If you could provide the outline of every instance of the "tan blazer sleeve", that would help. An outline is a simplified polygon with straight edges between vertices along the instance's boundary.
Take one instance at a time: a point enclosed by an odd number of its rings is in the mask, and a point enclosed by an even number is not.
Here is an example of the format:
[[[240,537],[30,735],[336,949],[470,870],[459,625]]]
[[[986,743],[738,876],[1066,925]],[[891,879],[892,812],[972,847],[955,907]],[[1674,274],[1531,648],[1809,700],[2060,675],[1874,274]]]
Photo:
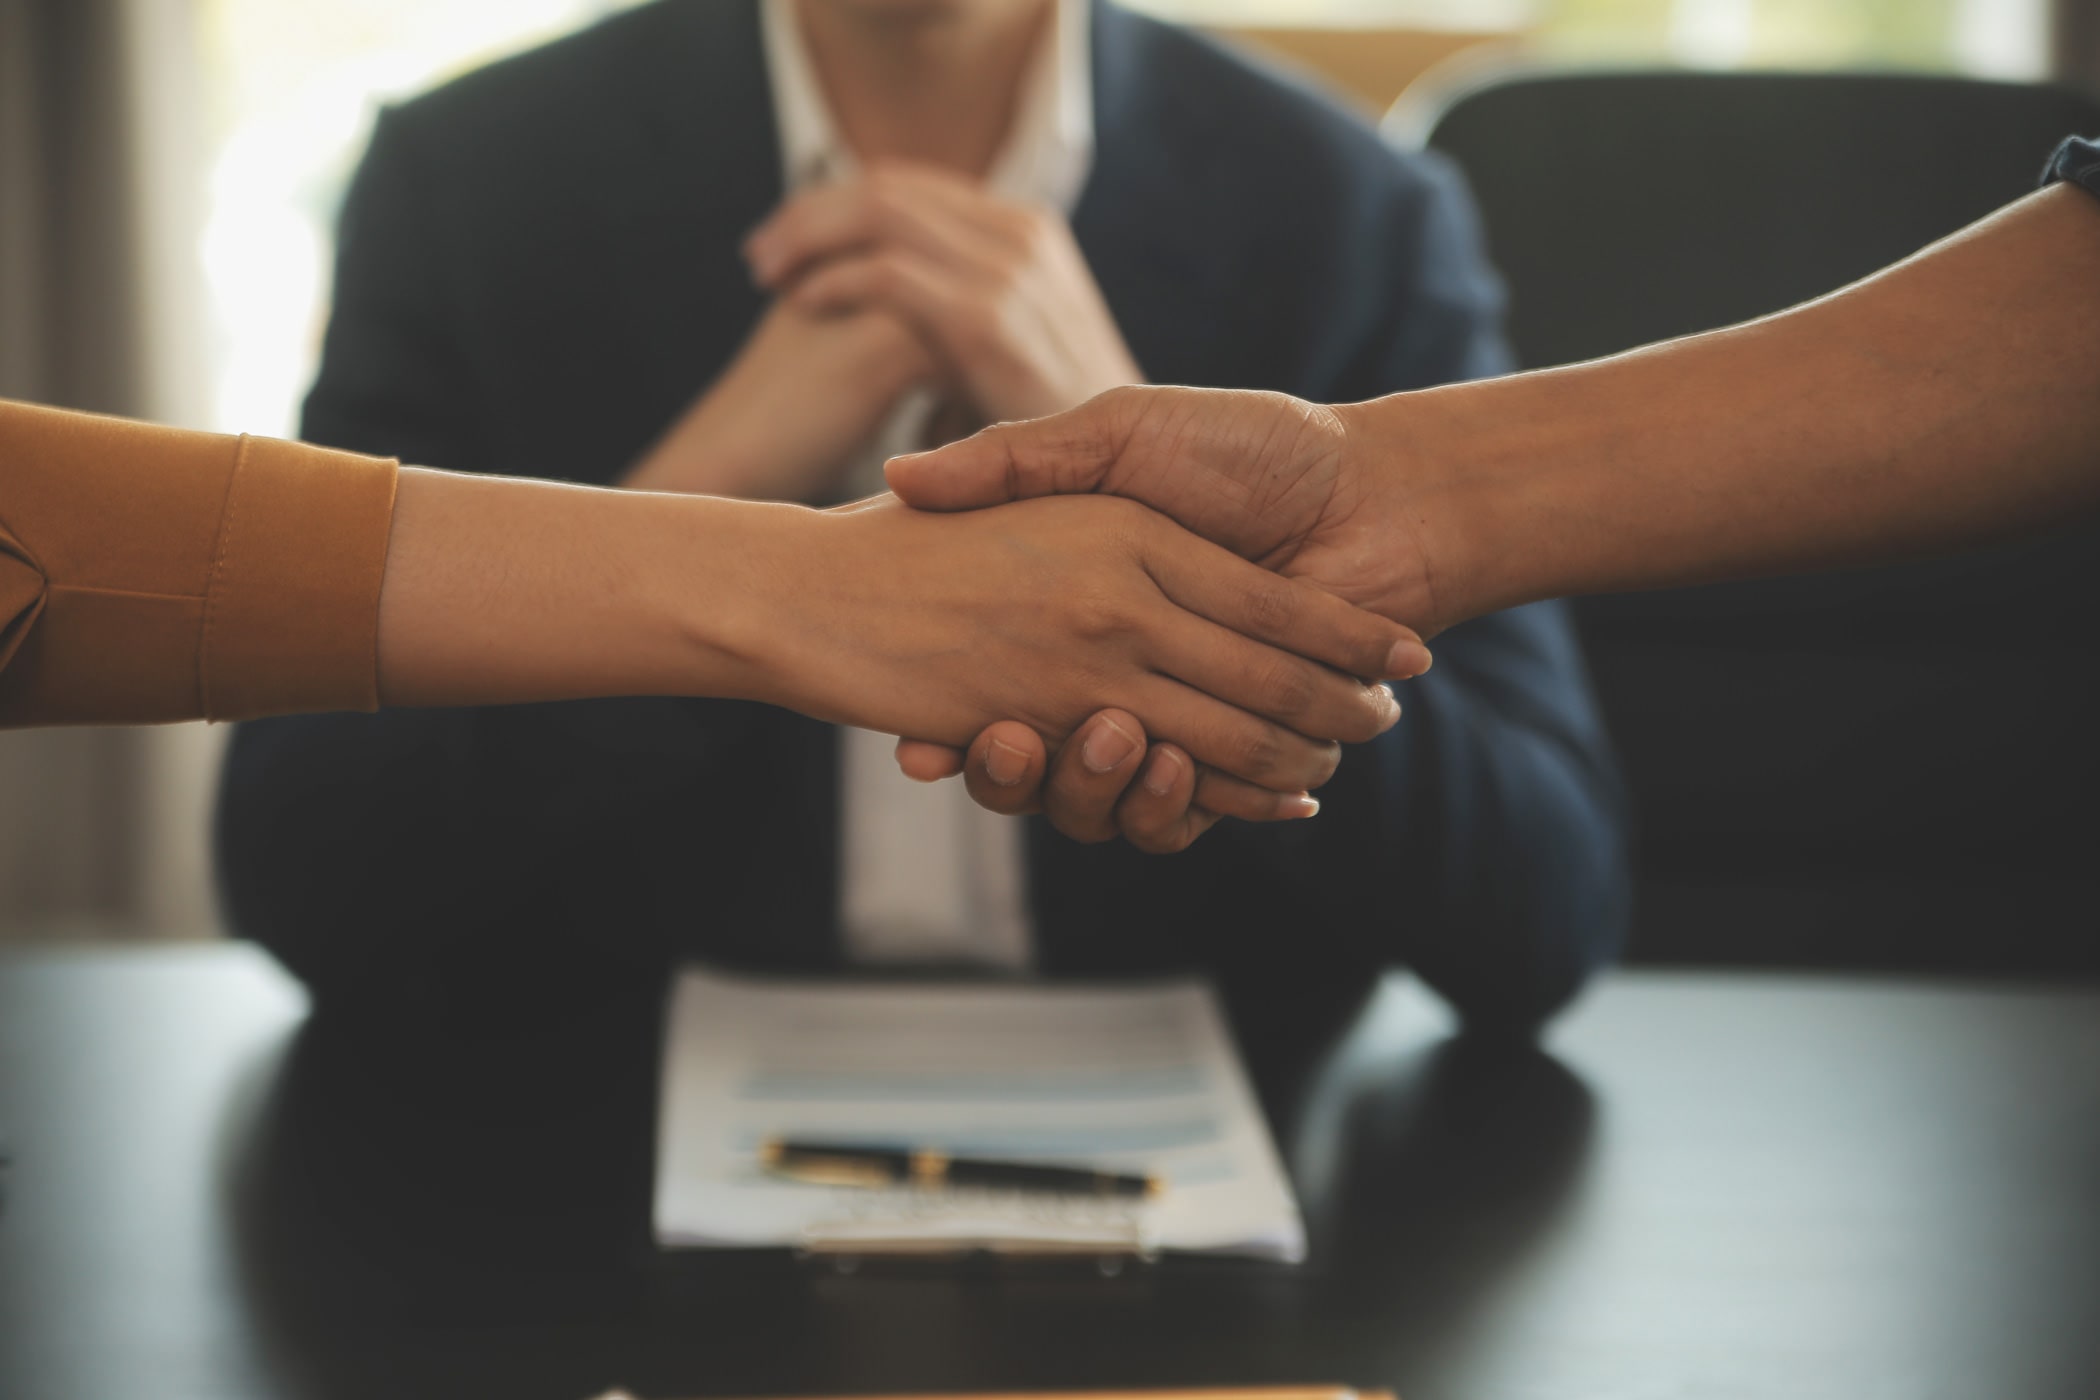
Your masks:
[[[0,400],[0,726],[251,718],[287,712],[376,708],[378,603],[394,500],[396,465],[389,461],[271,440],[186,432]]]

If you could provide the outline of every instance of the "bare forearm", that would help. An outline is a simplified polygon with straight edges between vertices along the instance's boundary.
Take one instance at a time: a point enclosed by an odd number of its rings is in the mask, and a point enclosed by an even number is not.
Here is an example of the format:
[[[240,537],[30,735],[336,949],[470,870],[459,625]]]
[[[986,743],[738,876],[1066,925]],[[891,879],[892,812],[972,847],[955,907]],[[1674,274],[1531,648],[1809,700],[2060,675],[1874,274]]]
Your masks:
[[[1119,705],[1202,761],[1279,792],[1302,792],[1331,774],[1339,740],[1369,740],[1398,718],[1391,692],[1354,680],[1402,663],[1411,675],[1427,661],[1410,632],[1307,585],[1285,581],[1124,501],[1045,501],[964,517],[924,516],[890,500],[836,511],[688,496],[605,490],[411,470],[401,473],[379,605],[379,698],[392,706],[491,704],[622,695],[707,696],[765,701],[830,721],[956,743],[1009,714],[1060,740],[1102,704]],[[1253,639],[1288,640],[1296,656]]]
[[[2032,197],[1903,264],[1820,301],[1756,323],[1584,365],[1388,399],[1346,410],[1365,430],[1350,433],[1393,451],[1379,469],[1420,475],[1408,503],[1430,551],[1444,622],[1537,597],[1660,586],[1898,557],[1990,538],[2100,506],[2100,210],[2086,194],[2062,187]]]
[[[779,513],[798,509],[710,499],[606,491],[406,469],[401,475],[380,603],[379,670],[382,700],[389,705],[458,705],[655,694],[749,697],[761,689],[747,643],[759,634],[767,591],[753,578],[755,551]]]

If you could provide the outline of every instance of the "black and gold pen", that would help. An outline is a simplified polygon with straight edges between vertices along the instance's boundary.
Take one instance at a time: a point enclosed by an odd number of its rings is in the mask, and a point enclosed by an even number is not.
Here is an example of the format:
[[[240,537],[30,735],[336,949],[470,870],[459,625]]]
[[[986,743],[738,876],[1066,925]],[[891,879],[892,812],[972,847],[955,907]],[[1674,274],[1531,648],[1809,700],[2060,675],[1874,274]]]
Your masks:
[[[864,1187],[912,1186],[929,1189],[960,1188],[1117,1197],[1151,1197],[1161,1194],[1165,1185],[1157,1175],[1108,1172],[1084,1167],[1006,1161],[957,1156],[934,1149],[904,1149],[878,1145],[767,1139],[760,1145],[760,1164],[769,1173],[806,1184]]]

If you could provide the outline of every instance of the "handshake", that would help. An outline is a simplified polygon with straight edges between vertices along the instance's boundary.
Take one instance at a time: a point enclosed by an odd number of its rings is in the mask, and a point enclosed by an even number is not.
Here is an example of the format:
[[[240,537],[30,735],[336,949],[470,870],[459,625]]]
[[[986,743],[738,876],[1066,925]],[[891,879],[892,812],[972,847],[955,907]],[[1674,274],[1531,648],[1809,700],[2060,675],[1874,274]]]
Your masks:
[[[903,734],[897,761],[908,775],[927,782],[962,774],[975,801],[1003,814],[1043,811],[1060,831],[1083,842],[1123,837],[1147,852],[1182,850],[1224,815],[1263,822],[1311,816],[1319,806],[1309,795],[1335,772],[1341,742],[1366,742],[1393,725],[1401,710],[1386,682],[1413,679],[1431,666],[1422,638],[1442,626],[1433,561],[1410,541],[1408,503],[1353,450],[1349,413],[1269,393],[1138,387],[1113,390],[1055,418],[996,426],[937,450],[891,459],[886,475],[900,502],[880,498],[834,512],[844,533],[879,530],[889,541],[862,569],[833,567],[840,623],[876,604],[897,620],[883,659],[857,666],[850,722]],[[812,657],[807,692],[789,692],[779,702],[823,715],[821,665]]]
[[[1121,834],[1146,850],[1180,850],[1224,814],[1257,821],[1309,816],[1345,742],[1375,738],[1399,717],[1386,686],[1427,669],[1414,598],[1372,583],[1336,551],[1363,550],[1333,524],[1362,504],[1345,476],[1343,417],[1282,396],[1117,390],[1143,378],[1063,218],[936,169],[887,163],[863,178],[801,191],[746,239],[750,275],[777,298],[733,364],[623,480],[632,488],[781,501],[840,500],[879,491],[881,457],[926,439],[895,424],[931,420],[934,440],[958,439],[974,421],[1030,420],[893,462],[889,483],[907,506],[950,512],[1074,492],[1121,499],[1039,501],[986,516],[931,521],[879,499],[840,510],[822,545],[782,544],[780,568],[797,580],[799,612],[774,632],[813,638],[774,702],[865,728],[910,735],[898,754],[907,774],[929,781],[962,772],[979,803],[1006,814],[1042,810],[1062,832],[1090,842]],[[873,636],[882,653],[826,673]],[[851,697],[828,694],[841,673],[856,687]]]
[[[1440,625],[1427,558],[1409,550],[1404,505],[1373,479],[1350,433],[1354,414],[1277,394],[1138,387],[1142,375],[1064,218],[935,168],[893,163],[796,193],[745,239],[747,272],[773,299],[734,360],[620,478],[622,500],[487,489],[411,473],[395,528],[379,667],[387,704],[442,705],[619,694],[707,695],[754,699],[855,728],[905,736],[897,755],[905,774],[928,782],[961,773],[978,803],[1005,814],[1039,811],[1071,838],[1182,850],[1223,816],[1266,822],[1311,816],[1346,743],[1375,739],[1401,714],[1390,685],[1429,669],[1423,637]],[[541,547],[522,565],[462,567],[489,534]],[[618,559],[619,588],[564,575]],[[649,659],[654,635],[683,635],[686,654]],[[624,602],[567,627],[579,597]],[[423,573],[412,561],[443,551],[460,567]],[[534,646],[498,649],[508,619]],[[441,518],[420,504],[441,493],[458,500]]]
[[[886,496],[828,511],[702,495],[606,492],[404,471],[378,626],[380,692],[393,705],[471,704],[651,693],[749,698],[904,738],[897,760],[915,779],[963,775],[975,799],[998,812],[1044,811],[1069,836],[1176,851],[1225,815],[1267,821],[1310,815],[1345,742],[1371,740],[1399,719],[1389,682],[1419,676],[1431,663],[1423,640],[1460,621],[1537,599],[1875,562],[2033,530],[2100,506],[2097,319],[2059,296],[2054,270],[2100,260],[2086,195],[2052,189],[1881,276],[1769,320],[1589,363],[1326,408],[1274,393],[1131,386],[1108,389],[1055,416],[996,425],[936,450],[891,458]],[[971,408],[1006,417],[998,384],[963,384]],[[2007,343],[1970,331],[1989,307]],[[716,483],[649,479],[628,484],[706,491]]]

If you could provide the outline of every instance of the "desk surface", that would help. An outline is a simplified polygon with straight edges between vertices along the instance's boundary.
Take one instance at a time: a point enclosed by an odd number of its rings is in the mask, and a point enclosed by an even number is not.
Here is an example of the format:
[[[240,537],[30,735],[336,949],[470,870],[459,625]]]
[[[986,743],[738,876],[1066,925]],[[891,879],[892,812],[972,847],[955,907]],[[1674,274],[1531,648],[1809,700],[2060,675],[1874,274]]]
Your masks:
[[[653,1035],[546,1026],[525,1042],[491,1034],[434,1062],[305,1017],[301,997],[264,959],[236,946],[140,953],[40,955],[0,962],[0,1129],[14,1157],[0,1230],[0,1394],[12,1400],[239,1400],[260,1396],[576,1400],[615,1380],[650,1396],[1338,1381],[1396,1388],[1406,1400],[2092,1396],[2100,1378],[2100,995],[1774,977],[1625,974],[1599,989],[1554,1034],[1552,1058],[1455,1047],[1427,999],[1395,979],[1349,1021],[1329,1012],[1241,1028],[1313,1228],[1314,1262],[1300,1270],[1186,1261],[1113,1278],[993,1272],[835,1275],[774,1254],[660,1255],[647,1242]]]

